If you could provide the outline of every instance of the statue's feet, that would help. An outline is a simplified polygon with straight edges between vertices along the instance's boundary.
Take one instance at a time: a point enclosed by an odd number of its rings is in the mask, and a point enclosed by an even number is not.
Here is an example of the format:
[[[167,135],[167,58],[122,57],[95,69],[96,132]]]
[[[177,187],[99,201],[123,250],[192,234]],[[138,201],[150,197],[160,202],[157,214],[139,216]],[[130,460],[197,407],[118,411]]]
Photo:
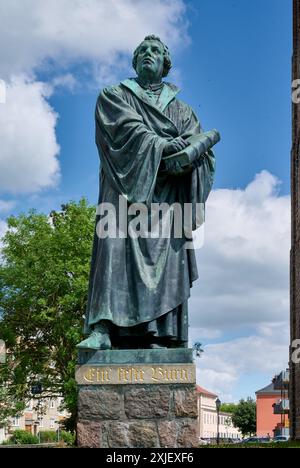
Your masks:
[[[156,343],[151,343],[153,344],[150,344],[149,348],[152,349],[167,349],[166,346],[161,345]]]
[[[105,332],[105,333],[94,330],[88,338],[79,343],[76,347],[80,349],[100,350],[104,350],[111,349],[111,341],[108,333]]]

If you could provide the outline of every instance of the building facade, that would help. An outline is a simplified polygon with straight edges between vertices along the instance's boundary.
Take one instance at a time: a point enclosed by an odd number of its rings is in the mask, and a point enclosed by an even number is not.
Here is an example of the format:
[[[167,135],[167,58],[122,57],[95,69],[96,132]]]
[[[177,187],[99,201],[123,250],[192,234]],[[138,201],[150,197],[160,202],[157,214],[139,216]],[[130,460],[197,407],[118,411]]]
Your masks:
[[[272,383],[260,390],[256,391],[256,399],[257,407],[256,411],[257,431],[257,437],[274,437],[275,435],[279,435],[278,430],[281,426],[282,422],[283,423],[288,425],[288,415],[285,415],[285,419],[283,421],[282,414],[277,411],[274,414],[275,406],[279,407],[280,402],[282,397],[282,392],[274,387],[273,381]]]
[[[296,340],[300,340],[300,174],[299,170],[300,144],[300,104],[299,99],[293,99],[292,110],[292,122],[293,126],[292,137],[293,141],[291,163],[291,184],[292,206],[292,244],[291,249],[290,288],[291,320],[290,319],[291,329],[290,390],[290,432],[293,439],[300,440],[300,363],[296,363],[292,358],[293,351],[295,351],[293,346]],[[300,0],[293,0],[293,79],[293,83],[297,83],[300,78]]]
[[[273,406],[274,414],[280,415],[281,420],[275,429],[274,436],[290,436],[290,431],[289,412],[290,408],[289,399],[289,380],[290,376],[289,369],[287,369],[274,377],[273,381],[274,389],[280,391],[280,397]]]
[[[66,411],[61,410],[62,398],[47,399],[47,398],[39,400],[32,399],[23,413],[19,417],[11,418],[7,426],[0,428],[0,444],[11,436],[14,431],[19,429],[24,430],[38,436],[40,432],[47,431],[54,431],[58,432],[60,428],[60,424],[68,415]]]
[[[197,386],[198,412],[198,435],[200,439],[207,439],[216,440],[218,435],[218,417],[216,403],[217,395],[204,389],[203,387]],[[231,414],[220,411],[219,416],[219,436],[221,441],[225,441],[229,439],[233,440],[241,438],[242,436],[238,429],[233,426],[232,421]]]

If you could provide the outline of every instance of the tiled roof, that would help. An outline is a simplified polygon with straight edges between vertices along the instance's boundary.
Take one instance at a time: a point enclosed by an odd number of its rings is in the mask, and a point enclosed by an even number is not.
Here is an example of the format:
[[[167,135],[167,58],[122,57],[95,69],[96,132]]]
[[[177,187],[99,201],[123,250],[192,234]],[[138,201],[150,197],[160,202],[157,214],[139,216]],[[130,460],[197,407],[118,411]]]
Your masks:
[[[274,387],[273,383],[272,383],[267,386],[261,389],[256,392],[255,391],[256,395],[270,394],[279,395],[281,394],[281,391],[279,390],[275,390]]]
[[[217,398],[217,395],[209,391],[198,385],[196,386],[197,390],[197,393],[199,393],[206,396],[209,396]]]

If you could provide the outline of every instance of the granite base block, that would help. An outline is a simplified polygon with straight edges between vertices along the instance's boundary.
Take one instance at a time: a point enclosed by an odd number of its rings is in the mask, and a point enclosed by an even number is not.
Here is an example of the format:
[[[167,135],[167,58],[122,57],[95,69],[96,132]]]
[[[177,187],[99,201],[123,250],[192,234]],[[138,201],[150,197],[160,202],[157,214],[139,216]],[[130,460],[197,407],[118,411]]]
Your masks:
[[[79,389],[77,437],[79,447],[118,448],[188,448],[197,446],[197,400],[195,384],[188,385],[150,385],[140,386],[130,385],[81,387]]]
[[[112,352],[113,354],[98,352],[97,359],[91,355],[82,366],[82,359],[78,367],[76,375],[79,393],[78,404],[78,414],[77,437],[79,447],[104,448],[188,448],[197,447],[198,443],[197,432],[197,399],[195,377],[195,365],[191,363],[191,350],[185,350],[181,355],[179,350],[168,350],[164,353],[165,363],[159,354],[147,349],[142,354],[144,365],[140,352],[136,353],[131,350],[126,354]],[[98,384],[97,380],[90,382],[85,382],[84,375],[102,375],[102,368],[108,369],[118,365],[118,359],[121,371],[119,381],[117,372],[112,373],[116,378]],[[146,378],[149,373],[149,366],[153,373],[161,371],[164,381],[154,380],[151,384]],[[135,373],[123,374],[126,369],[136,369]],[[129,379],[130,375],[139,376],[139,379]],[[129,362],[129,355],[136,358]],[[170,365],[170,373],[164,370]],[[181,373],[185,366],[188,371]],[[129,378],[124,381],[125,374]]]

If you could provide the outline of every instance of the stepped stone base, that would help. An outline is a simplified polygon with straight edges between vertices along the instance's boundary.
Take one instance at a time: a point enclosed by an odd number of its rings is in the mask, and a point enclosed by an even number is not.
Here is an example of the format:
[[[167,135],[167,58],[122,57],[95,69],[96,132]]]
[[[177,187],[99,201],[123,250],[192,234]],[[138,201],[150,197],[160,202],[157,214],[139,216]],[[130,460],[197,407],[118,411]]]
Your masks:
[[[104,448],[188,448],[197,446],[197,400],[195,380],[195,366],[192,361],[192,350],[170,350],[151,350],[109,351],[98,352],[93,356],[80,354],[76,377],[79,390],[77,437],[79,447]]]

